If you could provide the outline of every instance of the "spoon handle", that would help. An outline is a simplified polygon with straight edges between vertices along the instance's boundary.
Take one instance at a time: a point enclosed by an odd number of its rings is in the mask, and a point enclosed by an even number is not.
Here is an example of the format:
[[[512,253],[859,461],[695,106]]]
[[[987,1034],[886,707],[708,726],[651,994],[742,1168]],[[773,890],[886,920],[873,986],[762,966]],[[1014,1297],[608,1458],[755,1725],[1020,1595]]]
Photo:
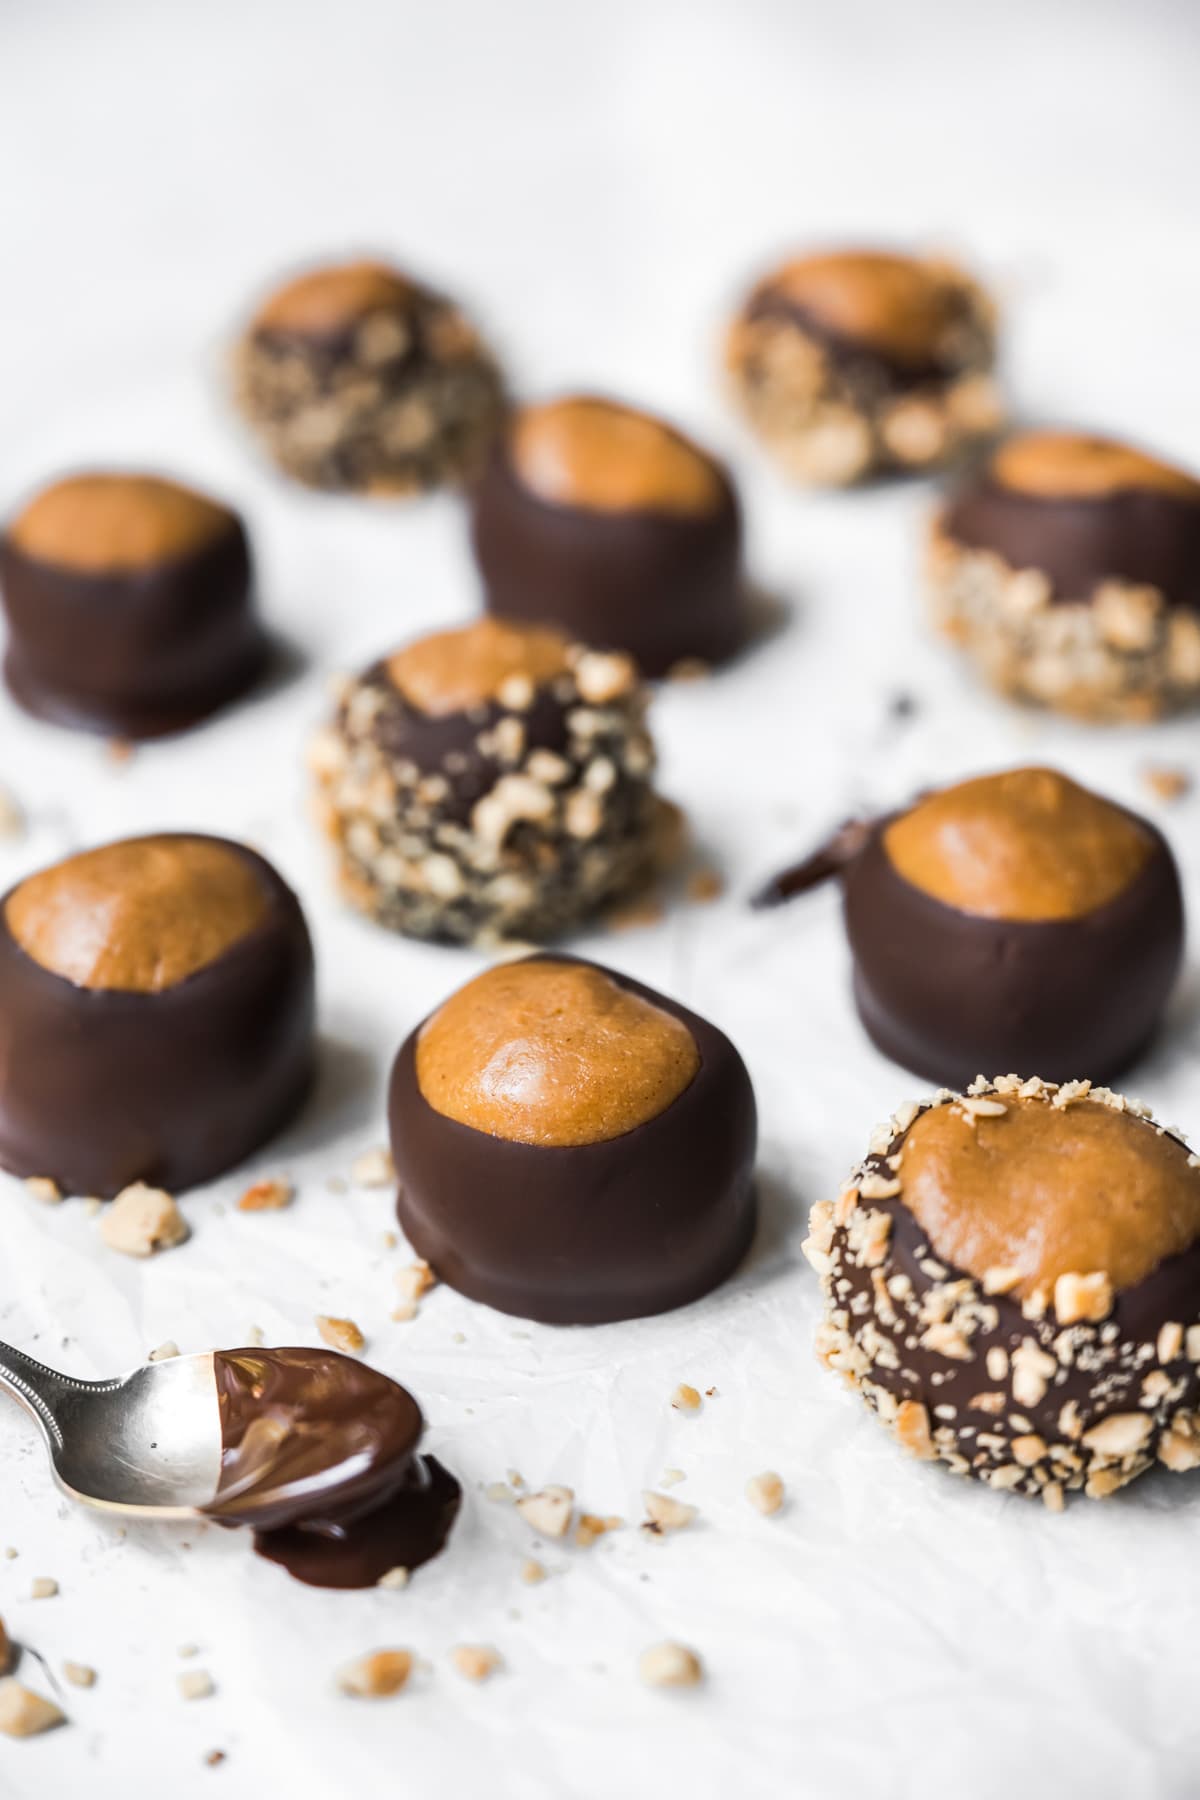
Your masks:
[[[18,1349],[0,1342],[0,1390],[7,1391],[35,1417],[52,1447],[61,1447],[62,1433],[59,1421],[63,1400],[95,1385],[73,1379],[38,1362]]]

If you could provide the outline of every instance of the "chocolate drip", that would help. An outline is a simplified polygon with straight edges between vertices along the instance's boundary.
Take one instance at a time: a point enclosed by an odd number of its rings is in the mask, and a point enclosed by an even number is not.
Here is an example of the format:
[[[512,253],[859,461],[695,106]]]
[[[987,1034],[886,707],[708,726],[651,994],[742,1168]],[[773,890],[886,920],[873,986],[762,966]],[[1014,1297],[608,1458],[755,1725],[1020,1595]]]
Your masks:
[[[873,820],[856,817],[844,821],[808,855],[770,878],[752,897],[751,906],[756,909],[772,908],[810,891],[841,875],[863,850],[873,829]]]
[[[414,1569],[442,1549],[461,1503],[461,1487],[436,1460],[416,1453],[424,1421],[417,1404],[403,1387],[366,1365],[332,1351],[284,1348],[230,1350],[213,1355],[222,1433],[222,1466],[216,1498],[205,1510],[222,1524],[250,1526],[258,1553],[310,1585],[338,1588],[370,1587],[392,1568]]]

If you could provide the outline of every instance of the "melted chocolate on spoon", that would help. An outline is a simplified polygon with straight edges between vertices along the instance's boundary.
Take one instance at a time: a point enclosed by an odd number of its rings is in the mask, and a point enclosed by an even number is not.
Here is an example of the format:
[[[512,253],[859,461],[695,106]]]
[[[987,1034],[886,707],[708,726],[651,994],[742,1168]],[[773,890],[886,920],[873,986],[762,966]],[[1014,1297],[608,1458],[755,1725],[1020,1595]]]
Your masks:
[[[441,1551],[461,1503],[461,1486],[435,1459],[416,1453],[424,1422],[417,1404],[404,1388],[368,1366],[332,1351],[285,1348],[228,1350],[214,1354],[222,1437],[222,1466],[216,1498],[205,1511],[222,1523],[252,1528],[257,1552],[310,1585],[341,1588],[372,1586],[393,1567],[415,1568]]]

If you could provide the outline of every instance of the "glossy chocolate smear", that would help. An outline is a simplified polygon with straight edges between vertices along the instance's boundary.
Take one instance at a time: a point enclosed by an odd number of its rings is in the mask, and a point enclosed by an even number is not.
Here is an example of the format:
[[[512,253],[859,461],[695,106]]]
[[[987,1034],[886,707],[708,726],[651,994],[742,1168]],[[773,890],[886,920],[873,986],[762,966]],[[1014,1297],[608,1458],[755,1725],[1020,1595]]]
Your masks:
[[[372,1586],[393,1567],[415,1568],[442,1549],[462,1498],[459,1484],[433,1459],[416,1454],[424,1420],[416,1403],[404,1388],[365,1364],[332,1351],[286,1348],[227,1351],[214,1354],[222,1437],[222,1466],[216,1498],[205,1511],[221,1522],[253,1528],[256,1550],[310,1585],[344,1588]]]

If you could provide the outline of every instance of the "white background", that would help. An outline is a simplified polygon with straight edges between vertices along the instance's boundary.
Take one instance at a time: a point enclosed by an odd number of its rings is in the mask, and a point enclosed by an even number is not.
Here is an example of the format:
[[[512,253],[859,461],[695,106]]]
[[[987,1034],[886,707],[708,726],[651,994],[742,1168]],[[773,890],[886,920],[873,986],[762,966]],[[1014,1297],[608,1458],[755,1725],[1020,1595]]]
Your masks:
[[[777,0],[331,2],[0,2],[0,503],[80,460],[141,462],[210,484],[244,508],[256,536],[265,609],[308,661],[303,675],[192,736],[114,766],[99,746],[0,711],[0,776],[30,811],[29,836],[0,848],[4,884],[79,845],[153,827],[209,827],[259,843],[301,891],[319,947],[325,1072],[316,1105],[250,1172],[291,1172],[301,1193],[286,1214],[233,1212],[246,1173],[185,1198],[192,1242],[143,1267],[106,1252],[79,1204],[45,1210],[4,1177],[0,1334],[81,1375],[117,1371],[169,1336],[187,1350],[238,1343],[253,1322],[274,1342],[313,1342],[316,1312],[357,1318],[374,1361],[412,1386],[468,1497],[449,1552],[398,1594],[323,1594],[295,1585],[234,1533],[114,1528],[59,1501],[31,1427],[14,1408],[0,1414],[0,1594],[7,1626],[57,1674],[65,1657],[97,1666],[93,1691],[65,1690],[70,1728],[0,1749],[0,1793],[22,1797],[480,1795],[559,1800],[652,1796],[1194,1795],[1200,1783],[1195,1661],[1200,1489],[1167,1476],[1061,1518],[906,1462],[812,1359],[815,1285],[798,1253],[806,1205],[832,1189],[912,1081],[869,1050],[848,1005],[845,949],[830,891],[768,917],[747,912],[752,885],[853,806],[1007,762],[1045,758],[1138,805],[1148,759],[1200,769],[1195,722],[1105,734],[1021,714],[984,695],[920,622],[913,571],[927,488],[810,499],[785,490],[725,413],[714,371],[719,320],[742,283],[777,252],[814,240],[880,239],[958,247],[996,283],[1007,308],[1007,372],[1022,413],[1113,428],[1200,464],[1197,13],[1193,4]],[[262,281],[313,253],[391,251],[468,301],[528,393],[584,383],[664,408],[730,454],[744,485],[753,571],[787,606],[785,629],[723,676],[656,702],[664,782],[729,880],[717,906],[679,907],[658,927],[576,942],[709,1013],[747,1055],[761,1101],[763,1230],[745,1269],[710,1301],[667,1319],[591,1331],[526,1328],[438,1290],[412,1325],[394,1325],[389,1196],[328,1191],[357,1150],[381,1140],[385,1068],[401,1038],[478,960],[393,940],[338,912],[304,809],[302,740],[324,710],[324,676],[477,605],[459,507],[448,499],[390,509],[288,491],[257,463],[224,406],[222,357],[231,327]],[[566,1481],[589,1509],[640,1518],[639,1489],[680,1466],[703,1523],[663,1545],[618,1532],[588,1551],[551,1548],[543,1587],[519,1583],[531,1536],[479,1490],[514,1466],[532,1483]],[[1191,969],[1160,1047],[1129,1081],[1168,1121],[1200,1129],[1199,982]],[[338,1697],[331,1676],[344,1658],[387,1644],[418,1649],[433,1665],[402,1697],[373,1705]],[[703,1690],[672,1696],[638,1686],[637,1653],[664,1635],[694,1644],[710,1671]],[[496,1643],[508,1670],[478,1690],[450,1671],[445,1653],[461,1639]],[[1198,906],[1200,801],[1165,818]],[[742,1499],[745,1478],[767,1466],[788,1480],[787,1511],[764,1521]],[[667,1406],[680,1379],[719,1390],[694,1421]],[[185,1704],[174,1676],[199,1665],[214,1676],[214,1697]],[[898,692],[919,702],[907,726],[887,717]],[[39,1574],[59,1579],[57,1599],[27,1598]]]

